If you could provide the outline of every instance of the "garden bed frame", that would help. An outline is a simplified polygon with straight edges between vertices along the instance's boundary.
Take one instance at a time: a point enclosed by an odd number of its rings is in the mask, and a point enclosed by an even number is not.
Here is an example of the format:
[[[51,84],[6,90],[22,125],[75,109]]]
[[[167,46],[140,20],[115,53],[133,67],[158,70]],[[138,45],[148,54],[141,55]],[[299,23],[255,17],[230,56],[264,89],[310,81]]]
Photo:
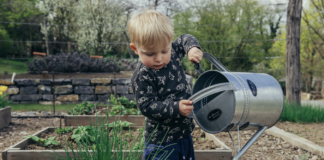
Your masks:
[[[107,121],[106,116],[106,114],[101,115],[103,116],[97,115],[66,115],[64,116],[65,126],[84,126],[92,124],[95,124],[96,120],[96,117],[102,117],[103,121],[105,122]],[[145,121],[145,117],[142,115],[121,115],[120,118],[121,121],[127,121],[133,123],[135,124],[133,125],[140,127],[144,126]],[[109,116],[109,123],[114,122],[116,118],[117,120],[119,119],[119,115],[111,115],[113,116]]]
[[[35,160],[33,159],[42,160],[46,160],[50,158],[54,154],[54,150],[20,150],[23,148],[31,142],[31,138],[27,138],[23,140],[10,147],[2,152],[2,159],[5,160],[22,160],[20,159],[29,160]],[[216,145],[223,146],[221,147],[227,149],[225,150],[195,150],[195,156],[197,160],[228,160],[232,159],[232,150],[212,134],[210,134],[206,133],[206,138],[213,141]],[[34,136],[37,136],[44,132],[48,131],[50,132],[54,132],[55,128],[50,128],[48,127],[34,134]],[[67,156],[65,150],[55,150],[56,153],[63,156]],[[128,150],[123,150],[123,152],[126,156],[130,151]],[[72,152],[69,152],[70,155],[72,155]]]
[[[9,125],[11,122],[11,107],[6,107],[1,109],[0,110],[0,130],[5,127]]]

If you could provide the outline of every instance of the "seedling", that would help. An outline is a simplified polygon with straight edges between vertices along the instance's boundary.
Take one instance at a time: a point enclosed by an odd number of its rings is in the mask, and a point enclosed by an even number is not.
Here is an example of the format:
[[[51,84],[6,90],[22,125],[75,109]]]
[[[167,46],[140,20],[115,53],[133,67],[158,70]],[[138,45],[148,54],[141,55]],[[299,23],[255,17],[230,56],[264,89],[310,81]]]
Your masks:
[[[58,143],[55,139],[54,141],[55,137],[49,137],[47,140],[43,138],[39,138],[38,136],[28,135],[29,136],[25,136],[25,138],[30,138],[40,145],[43,146],[54,145],[58,145]]]
[[[68,133],[73,131],[73,127],[66,127],[62,128],[57,128],[55,129],[55,133],[60,134]]]

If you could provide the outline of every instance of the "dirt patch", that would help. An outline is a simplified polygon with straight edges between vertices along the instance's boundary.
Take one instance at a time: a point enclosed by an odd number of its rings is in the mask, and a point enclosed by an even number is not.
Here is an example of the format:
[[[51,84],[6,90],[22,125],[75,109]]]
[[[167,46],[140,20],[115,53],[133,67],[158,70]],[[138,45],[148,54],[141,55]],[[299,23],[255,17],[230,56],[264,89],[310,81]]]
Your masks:
[[[62,73],[58,74],[55,74],[54,77],[56,79],[65,79],[63,78],[70,79],[82,79],[101,78],[114,78],[114,74],[112,73]],[[43,79],[43,78],[42,74],[31,74],[25,73],[27,74],[19,74],[15,76],[15,79]],[[120,71],[122,72],[118,73],[115,74],[116,78],[131,78],[133,71]],[[0,79],[11,79],[12,77],[12,75],[0,75]],[[49,74],[47,79],[52,79],[52,74]]]
[[[287,132],[289,132],[304,138],[313,142],[316,144],[324,147],[324,123],[317,123],[305,124],[289,122],[278,122],[275,126],[286,131]]]
[[[291,145],[282,139],[263,133],[258,139],[247,151],[240,159],[241,160],[296,160],[305,159],[320,160],[324,160],[324,158],[317,155],[313,155],[312,153]],[[229,147],[233,150],[233,156],[237,153],[233,145],[232,141],[227,133],[222,132],[215,135],[217,137]],[[240,131],[240,140],[241,148],[249,140],[256,131]],[[237,146],[238,145],[237,136],[237,132],[230,132]]]
[[[40,138],[48,139],[50,137],[55,137],[55,139],[59,144],[55,146],[53,145],[48,146],[44,147],[45,146],[39,146],[38,144],[34,143],[28,145],[23,149],[26,150],[49,150],[53,149],[55,150],[59,150],[63,149],[65,144],[65,140],[67,140],[71,139],[72,133],[72,132],[60,135],[59,135],[54,132],[47,132],[40,134]],[[194,149],[197,150],[216,150],[216,148],[223,148],[219,145],[215,145],[215,144],[212,140],[208,140],[205,136],[205,133],[200,129],[196,128],[193,132],[192,135],[194,143]],[[129,133],[127,130],[123,135],[123,141],[120,143],[125,143],[131,145],[137,145],[136,138],[140,133],[141,132],[135,129],[131,131],[131,135],[128,135]],[[73,140],[69,140],[75,148],[77,148],[76,144]],[[110,132],[109,135],[112,136],[112,132]],[[127,147],[130,148],[130,146]]]
[[[12,118],[12,123],[7,127],[3,128],[0,132],[0,160],[2,160],[2,151],[11,146],[19,142],[24,139],[25,136],[34,134],[40,130],[47,127],[58,127],[60,122],[60,118],[34,118],[22,119]],[[62,119],[62,126],[64,126],[64,119]]]

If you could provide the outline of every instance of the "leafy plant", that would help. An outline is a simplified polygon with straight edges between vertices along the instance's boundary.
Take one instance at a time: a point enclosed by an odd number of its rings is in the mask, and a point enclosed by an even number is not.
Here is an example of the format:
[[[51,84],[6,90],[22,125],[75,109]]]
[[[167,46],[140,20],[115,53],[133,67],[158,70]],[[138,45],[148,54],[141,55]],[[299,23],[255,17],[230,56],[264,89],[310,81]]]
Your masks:
[[[91,126],[79,126],[77,129],[73,130],[73,134],[71,138],[72,139],[73,139],[77,142],[90,142],[95,140],[93,129]]]
[[[58,145],[58,143],[55,139],[54,141],[55,137],[49,137],[47,140],[43,138],[39,138],[38,136],[28,135],[29,136],[25,136],[25,138],[30,138],[36,142],[38,144],[42,146],[57,145]]]
[[[132,100],[129,100],[127,97],[123,96],[116,99],[114,95],[111,95],[110,99],[108,101],[111,107],[109,114],[112,115],[141,115],[141,113],[137,108],[137,106],[136,101]]]
[[[81,104],[79,104],[71,110],[67,112],[70,115],[90,115],[94,113],[95,113],[96,108],[97,104],[93,104],[87,101],[82,102]]]
[[[60,134],[68,133],[73,131],[73,127],[66,127],[62,128],[57,128],[55,129],[55,133]]]
[[[7,104],[11,102],[8,100],[4,100],[4,98],[8,95],[3,93],[6,92],[8,87],[6,86],[0,86],[0,108],[2,108],[6,107]]]
[[[127,121],[123,121],[117,120],[119,121],[115,121],[113,122],[108,124],[108,127],[127,127],[131,125],[135,126],[134,123],[132,123]]]

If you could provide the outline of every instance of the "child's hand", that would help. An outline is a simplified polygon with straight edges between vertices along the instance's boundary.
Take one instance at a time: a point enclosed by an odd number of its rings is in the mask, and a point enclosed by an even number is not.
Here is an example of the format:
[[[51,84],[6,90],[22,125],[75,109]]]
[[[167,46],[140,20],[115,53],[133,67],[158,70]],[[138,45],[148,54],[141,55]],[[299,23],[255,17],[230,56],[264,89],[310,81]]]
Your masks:
[[[194,108],[192,104],[192,101],[188,100],[181,100],[179,103],[179,110],[180,114],[186,117],[191,113]]]
[[[194,62],[199,63],[199,60],[200,62],[203,56],[203,52],[199,49],[196,47],[192,47],[188,52],[188,58],[191,62],[192,63]]]

